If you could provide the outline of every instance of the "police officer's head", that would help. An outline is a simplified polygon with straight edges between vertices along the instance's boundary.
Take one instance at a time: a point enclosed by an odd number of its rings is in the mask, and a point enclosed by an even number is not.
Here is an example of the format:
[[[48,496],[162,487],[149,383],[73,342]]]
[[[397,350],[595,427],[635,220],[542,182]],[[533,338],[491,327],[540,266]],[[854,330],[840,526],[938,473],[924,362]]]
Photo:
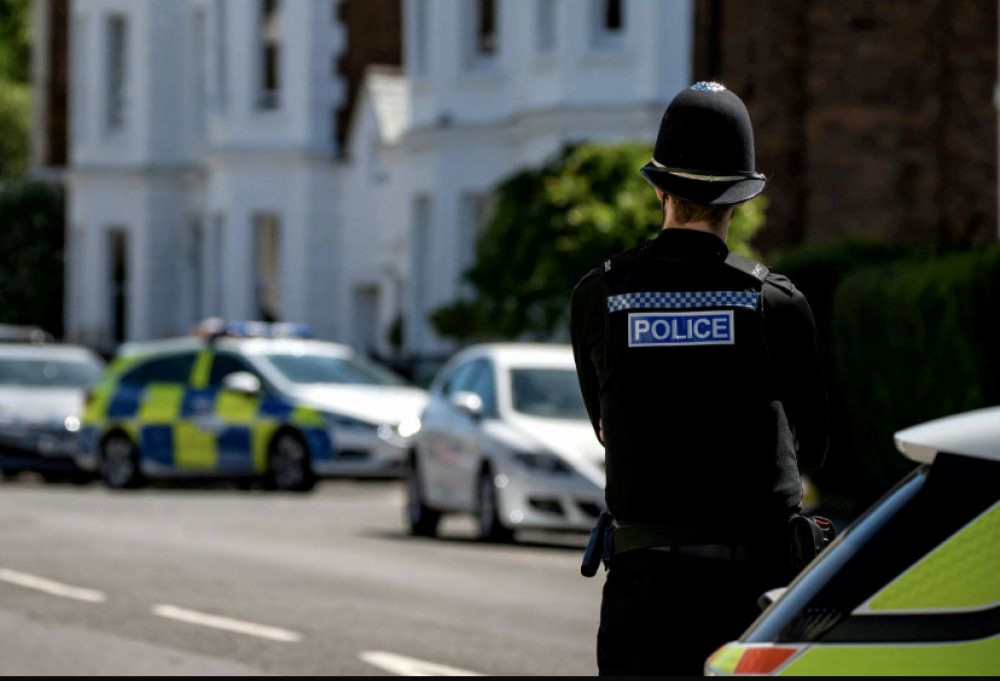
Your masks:
[[[700,82],[676,95],[663,115],[652,160],[641,169],[643,176],[653,185],[664,202],[666,215],[679,223],[703,222],[728,227],[733,207],[758,195],[763,191],[766,181],[764,176],[756,172],[753,130],[747,109],[739,97],[718,83]]]

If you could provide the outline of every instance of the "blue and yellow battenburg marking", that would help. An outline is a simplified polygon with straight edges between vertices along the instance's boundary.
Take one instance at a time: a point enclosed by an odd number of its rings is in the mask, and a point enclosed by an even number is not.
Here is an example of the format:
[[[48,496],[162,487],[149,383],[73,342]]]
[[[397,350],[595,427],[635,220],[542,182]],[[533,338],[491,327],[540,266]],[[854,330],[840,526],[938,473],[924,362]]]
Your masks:
[[[672,310],[718,308],[737,308],[757,310],[760,303],[760,292],[749,291],[696,291],[674,292],[637,292],[615,295],[607,298],[608,309],[610,313],[633,309],[667,309]]]
[[[114,429],[123,429],[137,445],[144,463],[162,469],[195,472],[261,473],[267,469],[268,448],[275,433],[283,426],[293,427],[304,438],[313,462],[331,461],[335,456],[334,446],[325,419],[318,411],[291,403],[273,395],[251,397],[216,388],[169,384],[155,384],[139,387],[111,382],[97,388],[86,410],[80,445],[84,451],[95,452],[103,436]],[[203,384],[208,371],[199,371],[198,362],[193,373],[193,383]]]

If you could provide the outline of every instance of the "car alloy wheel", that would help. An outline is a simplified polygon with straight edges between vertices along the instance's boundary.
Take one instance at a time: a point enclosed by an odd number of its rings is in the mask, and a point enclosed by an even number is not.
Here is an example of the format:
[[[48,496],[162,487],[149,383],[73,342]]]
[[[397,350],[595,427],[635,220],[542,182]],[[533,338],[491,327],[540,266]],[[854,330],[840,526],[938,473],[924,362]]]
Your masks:
[[[100,471],[103,480],[107,486],[113,489],[127,489],[137,487],[141,484],[141,474],[139,469],[137,453],[133,444],[124,434],[116,433],[108,437],[102,448]]]
[[[411,534],[415,536],[434,537],[442,514],[435,509],[428,507],[424,501],[420,486],[419,473],[415,457],[408,468],[407,479],[407,517]]]
[[[273,442],[270,460],[269,477],[273,487],[282,491],[309,491],[315,486],[315,480],[310,463],[309,454],[303,441],[297,436],[291,433],[283,433]]]
[[[483,541],[499,543],[506,543],[513,540],[513,531],[503,525],[500,519],[496,489],[493,474],[488,468],[484,468],[480,476],[479,493],[479,538]]]

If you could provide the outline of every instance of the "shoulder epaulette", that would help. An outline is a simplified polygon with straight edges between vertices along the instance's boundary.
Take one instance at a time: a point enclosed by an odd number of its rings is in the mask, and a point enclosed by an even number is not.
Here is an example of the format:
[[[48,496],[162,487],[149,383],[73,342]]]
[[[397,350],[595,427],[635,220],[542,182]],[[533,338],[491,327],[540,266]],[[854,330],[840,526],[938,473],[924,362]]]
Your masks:
[[[767,279],[767,283],[772,285],[787,294],[792,295],[797,291],[796,287],[794,285],[786,276],[772,272]]]
[[[770,270],[762,264],[754,260],[736,253],[730,252],[726,259],[726,264],[749,275],[763,283],[768,277]]]
[[[603,268],[605,273],[611,272],[613,269],[633,261],[644,255],[650,245],[650,241],[646,241],[641,244],[629,250],[616,255],[605,261]]]

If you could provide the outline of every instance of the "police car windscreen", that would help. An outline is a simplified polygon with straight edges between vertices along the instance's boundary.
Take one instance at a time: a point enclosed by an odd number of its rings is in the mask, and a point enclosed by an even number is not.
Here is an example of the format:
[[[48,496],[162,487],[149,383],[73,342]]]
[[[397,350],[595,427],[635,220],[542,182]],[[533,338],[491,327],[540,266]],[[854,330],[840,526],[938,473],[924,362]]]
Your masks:
[[[587,412],[581,394],[576,372],[568,369],[533,368],[511,369],[511,381],[513,409],[522,414],[540,417],[564,419],[588,419]]]
[[[76,361],[59,361],[28,359],[0,359],[0,385],[26,387],[67,387],[84,389],[99,379],[101,374],[101,368],[95,363]]]
[[[408,385],[402,378],[375,364],[361,359],[323,355],[269,354],[265,358],[288,379],[294,383],[307,384],[339,384],[385,386],[399,386]]]

